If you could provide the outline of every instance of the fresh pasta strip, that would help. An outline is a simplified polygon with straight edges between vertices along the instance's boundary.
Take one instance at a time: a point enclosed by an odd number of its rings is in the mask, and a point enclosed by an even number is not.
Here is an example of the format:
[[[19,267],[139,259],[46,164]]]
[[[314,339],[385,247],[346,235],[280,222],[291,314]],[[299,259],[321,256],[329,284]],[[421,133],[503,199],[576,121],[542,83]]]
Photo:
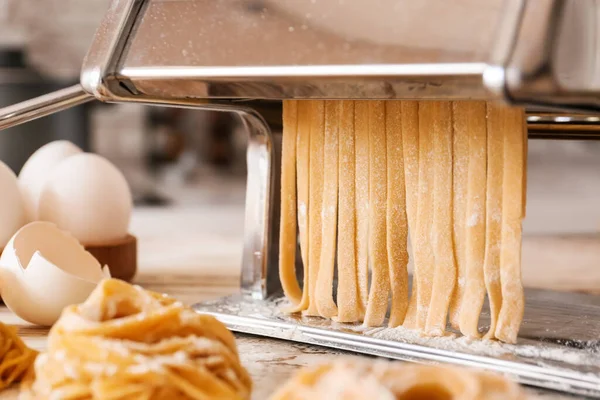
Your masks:
[[[279,273],[284,293],[295,306],[301,303],[302,292],[296,276],[296,233],[297,225],[296,174],[296,142],[298,122],[298,101],[283,101],[283,123],[284,131],[282,141],[281,188],[280,244],[279,251]]]
[[[308,275],[309,305],[305,312],[306,315],[313,316],[319,315],[316,305],[315,294],[321,255],[322,245],[322,224],[321,207],[323,200],[324,168],[324,137],[325,101],[310,101],[310,165],[309,200],[310,206],[308,210],[309,218],[309,239],[308,262]]]
[[[466,271],[465,250],[466,228],[467,188],[469,160],[469,122],[465,115],[465,102],[457,101],[452,103],[453,112],[453,224],[454,253],[456,258],[457,278],[457,282],[450,305],[449,314],[449,322],[454,329],[459,329],[459,316],[466,278]]]
[[[435,264],[431,293],[431,299],[425,327],[425,332],[430,335],[440,336],[445,332],[449,303],[454,290],[456,279],[456,269],[454,255],[453,236],[452,201],[453,196],[452,173],[452,151],[453,147],[452,134],[452,111],[450,102],[432,102],[429,117],[436,122],[432,126],[434,160],[433,167],[434,171],[433,192],[433,219],[431,238]]]
[[[233,335],[225,326],[211,316],[199,314],[170,297],[147,291],[118,280],[111,279],[101,282],[84,303],[67,307],[48,335],[48,352],[40,355],[35,364],[35,380],[20,393],[23,399],[111,399],[115,400],[144,399],[158,400],[177,399],[249,399],[252,387],[250,376],[241,364]]]
[[[460,329],[463,334],[472,337],[479,337],[478,323],[485,296],[486,289],[484,277],[484,259],[486,239],[485,221],[486,183],[486,150],[487,142],[486,107],[484,102],[463,102],[459,105],[460,111],[456,117],[461,119],[460,124],[467,128],[466,134],[469,141],[468,181],[466,194],[467,202],[466,214],[465,257],[465,284],[460,313]]]
[[[338,239],[337,252],[338,274],[337,299],[338,310],[337,321],[342,322],[355,322],[361,319],[361,305],[359,297],[357,261],[356,256],[356,240],[355,187],[356,182],[355,175],[355,109],[353,101],[342,101],[340,107],[339,146],[339,189],[338,222]]]
[[[340,101],[325,101],[325,108],[324,149],[326,156],[324,160],[323,200],[321,209],[322,223],[322,245],[319,270],[315,294],[315,299],[317,310],[322,317],[332,318],[337,315],[338,310],[333,298],[333,283],[335,268],[336,241],[337,235],[338,187],[338,132],[340,120]]]
[[[415,266],[415,273],[417,280],[417,307],[415,327],[422,330],[425,326],[430,303],[435,270],[433,250],[431,243],[431,230],[433,222],[434,160],[433,131],[436,123],[435,102],[427,101],[419,103],[419,180],[417,214],[417,226],[414,239],[415,252],[414,256]]]
[[[387,230],[386,211],[387,195],[386,118],[385,101],[370,101],[369,106],[369,151],[370,155],[369,192],[369,263],[372,273],[367,308],[364,322],[366,326],[380,326],[384,321],[387,311],[390,292],[390,281],[387,248]]]
[[[362,309],[366,311],[368,298],[368,290],[369,270],[368,257],[369,225],[369,186],[370,164],[369,141],[369,101],[355,101],[355,150],[356,184],[355,188],[356,202],[356,237],[357,271],[360,304]]]
[[[387,184],[387,237],[386,237],[392,299],[389,317],[389,327],[399,327],[404,321],[408,304],[408,273],[407,269],[408,259],[407,245],[408,233],[408,225],[407,220],[403,155],[402,136],[402,116],[401,101],[388,101],[384,103],[386,108]]]
[[[406,210],[411,240],[413,258],[417,250],[415,244],[415,234],[417,227],[417,210],[419,186],[419,115],[418,117],[419,103],[416,101],[401,101],[402,127],[402,145],[404,161],[406,202]],[[415,263],[414,265],[411,294],[403,326],[411,329],[416,327],[417,293],[418,280],[416,276],[417,271]]]
[[[524,299],[520,265],[521,253],[522,220],[524,216],[524,209],[525,197],[524,188],[526,156],[525,149],[525,142],[526,130],[523,122],[525,117],[522,108],[502,108],[498,111],[502,114],[504,141],[504,168],[502,188],[502,224],[501,233],[502,247],[500,257],[500,272],[502,296],[502,302],[495,333],[496,338],[504,342],[511,343],[516,342],[518,331],[522,321],[524,310]]]
[[[487,146],[488,150],[487,171],[486,216],[486,244],[484,260],[484,276],[490,310],[490,327],[486,337],[490,339],[495,338],[495,331],[502,301],[502,293],[500,275],[500,255],[502,243],[501,239],[502,205],[502,189],[504,154],[504,133],[502,129],[502,120],[503,116],[501,110],[495,105],[487,104]]]
[[[288,310],[292,312],[304,311],[308,308],[309,300],[309,259],[308,255],[309,245],[309,218],[308,214],[309,206],[310,162],[310,123],[311,113],[309,101],[297,101],[296,160],[297,194],[297,220],[302,262],[303,262],[303,278],[304,282],[302,295],[300,303]],[[294,238],[293,243],[282,244],[279,246],[296,246],[298,241]],[[279,240],[290,240],[290,237],[286,237]],[[284,127],[284,135],[288,132]]]

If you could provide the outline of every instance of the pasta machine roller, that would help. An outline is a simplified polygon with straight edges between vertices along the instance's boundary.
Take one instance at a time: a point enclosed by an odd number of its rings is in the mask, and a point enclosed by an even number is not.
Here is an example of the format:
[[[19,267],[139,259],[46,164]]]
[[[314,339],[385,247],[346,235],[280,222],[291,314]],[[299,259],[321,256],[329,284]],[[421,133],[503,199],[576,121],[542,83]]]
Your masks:
[[[458,364],[512,374],[523,384],[600,397],[600,302],[589,296],[528,290],[525,318],[518,345],[482,344],[444,338],[390,337],[383,328],[368,330],[314,318],[283,315],[279,310],[281,295],[277,266],[279,167],[282,99],[480,99],[526,106],[529,137],[534,138],[588,139],[600,137],[600,0],[465,0],[449,2],[442,0],[332,0],[112,0],[83,63],[79,85],[0,110],[0,128],[6,128],[94,99],[106,102],[127,102],[236,112],[244,123],[250,138],[247,156],[248,174],[241,294],[197,305],[197,310],[214,314],[235,331],[404,360]]]

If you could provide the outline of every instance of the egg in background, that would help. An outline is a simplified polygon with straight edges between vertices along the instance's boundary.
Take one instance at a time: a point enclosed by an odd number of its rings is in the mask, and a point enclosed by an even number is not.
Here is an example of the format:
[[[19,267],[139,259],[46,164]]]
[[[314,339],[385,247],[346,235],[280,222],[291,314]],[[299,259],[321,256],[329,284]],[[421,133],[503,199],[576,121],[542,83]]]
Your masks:
[[[13,171],[7,165],[0,161],[0,253],[12,236],[16,232],[27,222],[26,218],[24,205],[17,178]]]
[[[19,174],[18,180],[23,199],[27,221],[33,221],[38,219],[37,213],[40,196],[45,183],[54,168],[67,158],[83,152],[80,148],[68,141],[62,140],[58,140],[47,144],[41,147],[32,154],[22,168]]]
[[[122,173],[106,159],[98,155],[87,153],[82,153],[68,157],[52,170],[43,188],[39,199],[38,210],[38,220],[53,222],[61,229],[69,232],[84,245],[95,245],[108,243],[127,237],[132,208],[132,195],[128,185]]]

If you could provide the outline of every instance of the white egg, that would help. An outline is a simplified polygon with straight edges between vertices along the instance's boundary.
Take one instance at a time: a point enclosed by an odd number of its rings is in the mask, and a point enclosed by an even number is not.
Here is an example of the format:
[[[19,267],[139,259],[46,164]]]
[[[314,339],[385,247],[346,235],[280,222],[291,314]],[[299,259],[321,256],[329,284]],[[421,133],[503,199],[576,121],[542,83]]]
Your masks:
[[[61,229],[68,231],[84,245],[103,244],[126,237],[132,210],[132,196],[128,185],[123,175],[116,167],[103,157],[88,153],[83,153],[70,157],[59,164],[51,173],[41,193],[38,208],[38,216],[40,220],[53,222]]]
[[[16,175],[6,164],[0,162],[0,251],[8,242],[14,233],[26,223],[25,212],[23,202]]]
[[[38,219],[37,211],[38,207],[39,199],[43,187],[51,172],[60,162],[73,155],[83,153],[80,148],[68,141],[61,140],[49,143],[41,147],[31,155],[20,171],[18,179],[20,188],[22,192],[26,215],[29,222]]]
[[[45,326],[52,325],[59,317],[64,307],[83,302],[102,279],[111,277],[107,267],[102,268],[98,261],[70,234],[59,229],[52,223],[36,221],[22,227],[9,241],[0,258],[0,277],[2,298],[8,308],[21,318],[31,323]]]

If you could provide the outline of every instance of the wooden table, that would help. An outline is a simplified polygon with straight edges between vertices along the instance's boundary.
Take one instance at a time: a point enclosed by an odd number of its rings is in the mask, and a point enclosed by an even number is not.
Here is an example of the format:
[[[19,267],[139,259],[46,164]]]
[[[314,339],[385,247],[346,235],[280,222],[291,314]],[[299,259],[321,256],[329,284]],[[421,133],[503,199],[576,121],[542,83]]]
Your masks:
[[[139,239],[139,270],[135,282],[149,289],[170,294],[189,304],[235,292],[238,288],[242,240],[243,210],[235,205],[216,208],[136,209],[130,230]],[[573,235],[575,236],[525,237],[524,242],[524,279],[527,286],[565,290],[596,291],[600,290],[600,238],[592,235]],[[322,348],[242,335],[238,335],[238,347],[244,363],[252,375],[255,383],[254,400],[264,399],[295,370],[301,367],[330,359],[336,352]],[[33,326],[22,321],[5,308],[0,308],[0,321],[19,326],[20,334],[28,345],[39,350],[45,350],[47,329]],[[8,390],[0,393],[0,400],[17,398],[15,390]],[[566,262],[570,268],[565,270]]]

